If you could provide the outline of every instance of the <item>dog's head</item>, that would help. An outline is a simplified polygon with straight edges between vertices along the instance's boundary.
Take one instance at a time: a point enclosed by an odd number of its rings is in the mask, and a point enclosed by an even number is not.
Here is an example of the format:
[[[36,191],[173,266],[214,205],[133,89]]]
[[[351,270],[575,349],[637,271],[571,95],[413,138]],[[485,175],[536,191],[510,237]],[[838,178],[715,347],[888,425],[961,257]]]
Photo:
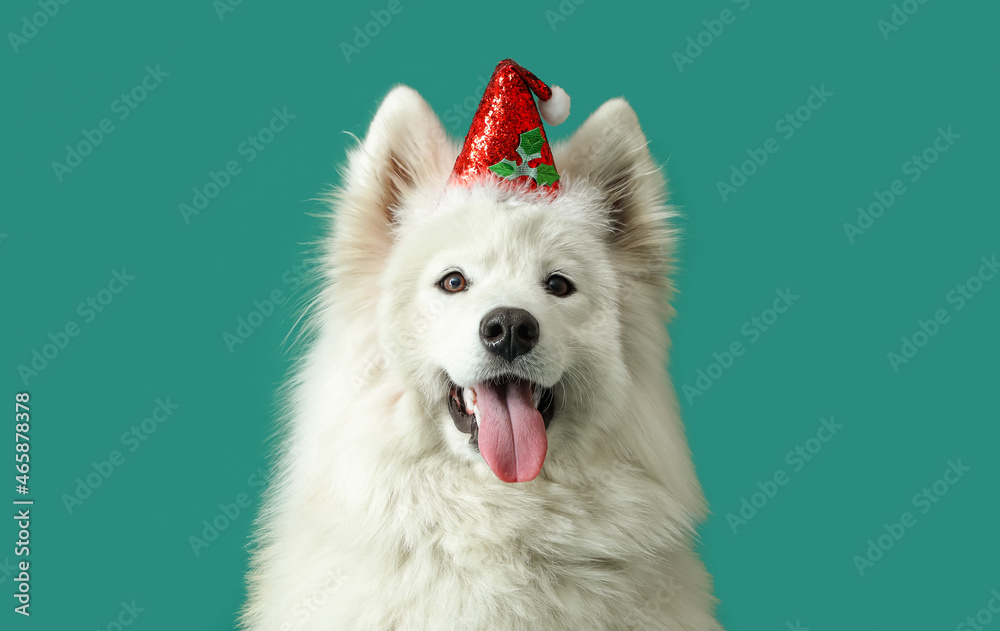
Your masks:
[[[538,475],[544,461],[587,441],[606,440],[617,422],[627,422],[629,406],[644,404],[631,398],[632,371],[662,360],[665,342],[661,321],[666,313],[668,241],[663,176],[648,151],[635,113],[623,99],[606,102],[564,143],[553,147],[561,177],[559,194],[516,188],[488,178],[472,187],[447,185],[457,151],[427,103],[415,91],[401,86],[389,93],[380,107],[363,142],[352,153],[337,204],[338,224],[333,251],[337,289],[349,298],[358,317],[375,319],[380,346],[395,378],[418,399],[440,443],[456,455],[488,466],[502,481],[529,481]]]

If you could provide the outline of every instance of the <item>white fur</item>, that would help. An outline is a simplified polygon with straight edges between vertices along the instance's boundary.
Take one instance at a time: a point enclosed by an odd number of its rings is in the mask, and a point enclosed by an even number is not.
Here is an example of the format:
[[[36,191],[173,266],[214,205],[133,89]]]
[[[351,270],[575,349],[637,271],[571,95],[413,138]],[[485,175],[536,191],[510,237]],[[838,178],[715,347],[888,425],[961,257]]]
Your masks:
[[[571,100],[569,95],[560,86],[552,85],[550,98],[546,101],[539,101],[538,107],[540,114],[545,121],[552,125],[558,125],[564,122],[568,118],[570,111]]]
[[[457,150],[428,106],[414,90],[399,86],[384,99],[363,142],[350,153],[343,186],[332,198],[334,221],[323,258],[321,288],[309,316],[309,347],[290,385],[287,417],[276,459],[276,473],[260,513],[242,627],[253,631],[304,630],[399,631],[424,630],[717,630],[710,578],[693,550],[696,525],[706,514],[666,369],[670,244],[663,177],[649,154],[635,114],[624,100],[607,101],[566,143],[553,148],[562,190],[556,198],[515,193],[490,183],[471,188],[445,187]],[[502,305],[526,308],[539,320],[541,338],[522,366],[535,382],[553,386],[559,406],[548,432],[548,453],[540,475],[530,483],[501,483],[453,424],[446,406],[447,379],[470,385],[487,372],[490,362],[477,338],[478,321],[489,309]],[[541,282],[556,268],[575,282],[578,292],[564,299],[546,293]],[[435,283],[457,265],[471,282],[468,291],[447,295]]]

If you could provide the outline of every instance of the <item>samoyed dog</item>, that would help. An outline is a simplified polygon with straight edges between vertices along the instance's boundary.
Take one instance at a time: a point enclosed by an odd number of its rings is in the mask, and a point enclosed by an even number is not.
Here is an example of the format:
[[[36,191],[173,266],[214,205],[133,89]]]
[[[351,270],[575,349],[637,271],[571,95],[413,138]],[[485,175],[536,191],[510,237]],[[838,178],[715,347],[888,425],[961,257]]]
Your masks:
[[[708,510],[693,467],[666,366],[673,241],[664,178],[630,105],[620,98],[605,102],[568,140],[551,148],[561,176],[559,194],[517,189],[486,180],[469,187],[447,185],[458,150],[427,103],[412,88],[396,87],[384,98],[363,141],[349,153],[341,188],[330,197],[334,212],[321,263],[321,286],[309,312],[308,348],[289,386],[289,407],[273,475],[260,514],[241,625],[245,630],[448,631],[717,630],[710,577],[694,550],[697,526]]]

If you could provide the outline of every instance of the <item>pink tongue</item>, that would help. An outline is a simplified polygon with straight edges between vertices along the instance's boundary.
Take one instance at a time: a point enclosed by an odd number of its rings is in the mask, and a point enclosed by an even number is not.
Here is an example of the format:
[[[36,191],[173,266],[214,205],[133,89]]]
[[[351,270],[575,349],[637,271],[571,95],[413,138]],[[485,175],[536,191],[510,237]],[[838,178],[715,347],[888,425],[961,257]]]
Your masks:
[[[517,380],[501,384],[482,383],[475,386],[478,414],[478,443],[481,454],[498,478],[505,482],[525,482],[534,479],[540,471],[547,451],[547,437],[541,413],[535,409],[529,382]]]

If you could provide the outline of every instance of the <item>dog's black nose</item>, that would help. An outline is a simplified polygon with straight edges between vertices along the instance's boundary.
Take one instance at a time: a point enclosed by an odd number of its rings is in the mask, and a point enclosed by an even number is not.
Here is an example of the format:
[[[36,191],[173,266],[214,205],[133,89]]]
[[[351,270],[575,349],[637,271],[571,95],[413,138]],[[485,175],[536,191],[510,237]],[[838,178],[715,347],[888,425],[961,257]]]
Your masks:
[[[481,320],[480,331],[481,341],[488,351],[505,359],[509,362],[520,356],[529,352],[538,341],[539,333],[539,325],[537,321],[528,311],[519,308],[501,307],[491,311]]]

